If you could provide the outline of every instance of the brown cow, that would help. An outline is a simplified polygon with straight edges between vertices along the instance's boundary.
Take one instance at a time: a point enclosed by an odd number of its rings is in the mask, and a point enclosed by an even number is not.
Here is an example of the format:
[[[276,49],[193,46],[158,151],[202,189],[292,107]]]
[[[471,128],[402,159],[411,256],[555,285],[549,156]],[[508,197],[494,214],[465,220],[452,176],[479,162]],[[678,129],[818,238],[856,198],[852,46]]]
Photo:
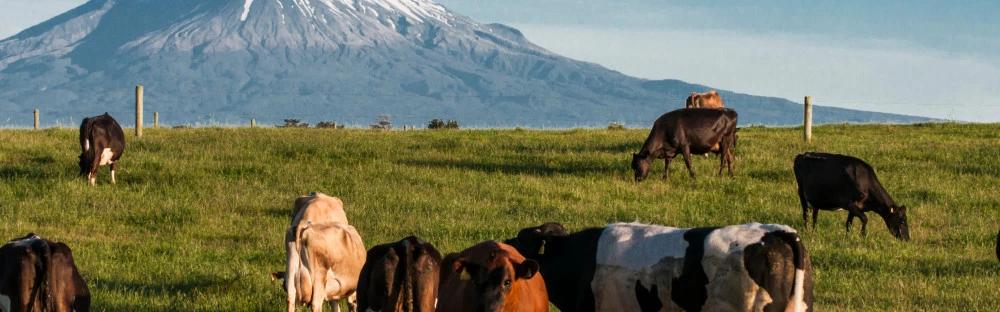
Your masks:
[[[299,197],[295,202],[295,208],[291,224],[286,233],[287,271],[272,273],[272,277],[285,280],[284,285],[287,292],[287,311],[294,312],[298,304],[309,304],[314,312],[322,312],[324,301],[331,301],[333,311],[339,311],[339,300],[347,298],[349,310],[354,311],[356,303],[355,294],[359,275],[366,258],[366,251],[361,238],[355,228],[348,223],[341,199],[320,193],[313,193],[308,196]]]
[[[55,311],[64,312],[73,311],[84,312],[90,310],[90,295],[88,287],[76,267],[69,247],[62,243],[49,241],[30,233],[24,237],[13,240],[0,247],[0,311],[9,312],[18,312]]]
[[[724,102],[721,97],[716,90],[712,90],[708,92],[702,93],[692,92],[690,96],[686,99],[686,108],[721,108],[725,107]]]
[[[664,179],[668,177],[670,161],[679,154],[683,155],[686,166],[691,177],[695,176],[691,166],[691,154],[700,154],[712,151],[712,146],[721,146],[715,149],[720,156],[720,166],[717,174],[722,175],[724,167],[728,168],[729,174],[733,175],[734,148],[736,144],[738,115],[735,111],[726,108],[720,109],[697,109],[680,109],[664,114],[656,120],[644,144],[638,153],[634,153],[631,166],[634,171],[636,182],[641,181],[647,177],[652,159],[657,158],[665,159]]]
[[[367,260],[361,272],[358,289],[358,310],[363,311],[418,311],[429,312],[435,310],[438,289],[440,264],[442,260],[441,253],[432,245],[412,235],[397,242],[375,246],[368,251]]]
[[[446,312],[453,311],[548,311],[548,297],[544,281],[538,270],[538,263],[524,257],[515,249],[509,245],[493,241],[484,241],[458,253],[449,254],[442,262],[440,292],[438,311]]]

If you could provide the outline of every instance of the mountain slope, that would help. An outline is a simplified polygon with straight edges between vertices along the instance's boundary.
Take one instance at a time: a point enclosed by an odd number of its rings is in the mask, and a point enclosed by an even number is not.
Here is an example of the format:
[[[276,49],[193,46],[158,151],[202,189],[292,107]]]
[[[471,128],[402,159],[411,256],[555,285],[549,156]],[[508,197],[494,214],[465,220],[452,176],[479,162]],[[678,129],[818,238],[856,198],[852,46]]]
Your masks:
[[[421,124],[432,118],[452,118],[472,126],[552,126],[603,125],[612,120],[643,126],[670,109],[682,106],[687,94],[708,88],[673,80],[653,81],[638,79],[596,65],[564,58],[529,42],[518,30],[499,24],[480,24],[428,0],[131,0],[93,0],[81,6],[0,42],[0,113],[10,115],[0,123],[23,123],[14,117],[40,106],[48,119],[71,124],[77,119],[105,111],[120,116],[130,115],[134,84],[145,84],[147,111],[159,111],[167,123],[215,122],[243,123],[251,117],[267,123],[293,117],[315,122],[323,119],[364,125],[383,113],[393,116],[396,123]],[[799,122],[801,106],[786,100],[722,92],[729,105],[740,112],[743,124],[791,124]],[[817,107],[816,122],[919,121],[923,118]]]

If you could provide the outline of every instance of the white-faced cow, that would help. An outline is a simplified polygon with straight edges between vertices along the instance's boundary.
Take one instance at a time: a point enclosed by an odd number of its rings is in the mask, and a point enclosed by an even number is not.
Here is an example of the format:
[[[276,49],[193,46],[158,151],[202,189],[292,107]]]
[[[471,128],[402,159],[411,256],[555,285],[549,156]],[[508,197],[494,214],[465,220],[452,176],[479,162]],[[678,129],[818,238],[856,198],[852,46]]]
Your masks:
[[[803,221],[808,225],[807,215],[808,207],[812,206],[813,227],[815,228],[818,210],[832,210],[847,209],[848,217],[844,227],[849,231],[854,218],[858,217],[862,223],[862,233],[865,233],[868,219],[863,212],[872,211],[880,215],[893,235],[902,240],[908,240],[909,236],[905,206],[898,205],[883,187],[876,176],[875,171],[870,165],[855,157],[833,154],[809,152],[795,156],[794,168],[802,210]]]
[[[358,310],[365,311],[431,312],[435,310],[438,290],[440,265],[442,261],[441,255],[433,245],[414,236],[409,236],[397,242],[375,246],[368,251],[367,260],[361,271],[358,286]]]
[[[720,166],[717,174],[721,175],[724,167],[728,167],[729,175],[733,176],[733,152],[736,142],[737,120],[738,116],[736,112],[730,109],[714,109],[696,108],[694,109],[680,109],[664,114],[656,120],[650,133],[639,152],[633,155],[631,166],[634,171],[636,181],[640,181],[646,178],[649,172],[652,158],[665,158],[664,178],[668,178],[670,161],[679,154],[683,155],[686,166],[691,177],[696,177],[691,167],[691,154],[702,154],[710,152],[718,153],[720,157]]]
[[[325,301],[330,301],[334,311],[339,311],[339,300],[347,299],[350,310],[356,310],[356,291],[359,275],[366,258],[366,251],[360,236],[354,227],[349,224],[341,200],[321,193],[313,193],[296,199],[292,221],[285,238],[287,257],[287,271],[271,273],[274,278],[284,279],[284,285],[287,292],[287,311],[294,312],[298,304],[308,304],[314,312],[322,312]]]
[[[79,138],[81,147],[81,153],[79,157],[80,175],[86,174],[89,185],[94,185],[96,181],[96,176],[99,166],[110,165],[111,182],[115,184],[116,163],[124,153],[125,143],[124,132],[116,120],[107,113],[102,115],[86,118],[81,122]]]
[[[468,311],[483,312],[535,312],[548,311],[548,301],[546,285],[535,261],[525,258],[513,246],[493,241],[484,241],[460,252],[447,255],[442,262],[439,291],[440,295],[437,310],[441,312],[464,312]]]
[[[79,312],[90,311],[90,296],[88,287],[75,266],[71,250],[63,243],[45,240],[34,234],[29,234],[24,237],[13,240],[0,247],[0,311],[9,312],[64,311],[64,312],[75,311]]]
[[[812,272],[810,259],[795,230],[787,226],[755,223],[709,228],[678,228],[632,223],[619,223],[600,228],[591,228],[570,234],[559,223],[547,223],[540,226],[521,230],[517,237],[507,241],[528,258],[538,261],[551,302],[563,311],[808,311],[812,309]]]

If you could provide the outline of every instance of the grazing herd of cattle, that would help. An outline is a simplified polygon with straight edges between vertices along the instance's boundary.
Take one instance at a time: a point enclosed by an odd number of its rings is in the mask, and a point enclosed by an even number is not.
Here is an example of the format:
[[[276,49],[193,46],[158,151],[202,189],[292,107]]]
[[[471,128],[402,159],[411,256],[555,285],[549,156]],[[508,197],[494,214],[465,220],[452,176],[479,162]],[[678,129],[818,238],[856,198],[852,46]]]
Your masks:
[[[285,233],[286,271],[271,273],[273,280],[282,280],[289,312],[305,304],[320,312],[328,302],[336,312],[342,299],[352,311],[547,311],[550,302],[562,311],[812,311],[813,272],[810,257],[795,230],[785,225],[753,223],[718,227],[680,228],[634,223],[617,223],[569,233],[562,224],[553,222],[520,230],[515,237],[500,241],[483,241],[464,250],[443,256],[432,244],[414,236],[366,249],[360,234],[348,221],[342,200],[318,192],[295,199],[290,225]],[[90,293],[66,245],[29,234],[0,247],[0,311],[89,311]],[[892,234],[903,240],[909,239],[905,205],[897,205],[879,182],[871,165],[851,156],[809,152],[794,157],[794,170],[805,226],[811,205],[814,228],[818,210],[848,210],[847,231],[855,217],[860,218],[864,234],[869,210],[881,216]],[[632,165],[636,182],[647,178],[652,159],[665,158],[665,178],[671,160],[680,153],[692,179],[691,154],[716,153],[720,159],[718,176],[727,168],[731,177],[737,137],[737,112],[724,107],[721,97],[714,91],[691,94],[685,108],[669,112],[657,119],[640,152],[633,154]],[[124,153],[124,132],[108,113],[83,120],[80,129],[80,174],[93,186],[99,166],[111,165],[111,182],[115,183],[115,164]],[[1000,260],[1000,236],[998,232],[996,252]]]

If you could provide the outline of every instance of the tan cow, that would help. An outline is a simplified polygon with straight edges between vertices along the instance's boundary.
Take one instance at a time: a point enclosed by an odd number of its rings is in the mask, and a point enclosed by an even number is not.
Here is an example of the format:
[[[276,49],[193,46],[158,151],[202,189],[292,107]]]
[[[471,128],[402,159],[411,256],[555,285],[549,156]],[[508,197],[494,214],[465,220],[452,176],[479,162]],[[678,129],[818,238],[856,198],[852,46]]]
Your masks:
[[[686,99],[686,108],[721,108],[725,107],[724,102],[721,97],[716,90],[711,90],[705,93],[700,93],[692,92],[690,96]]]
[[[272,277],[285,279],[284,284],[287,294],[287,310],[293,312],[298,304],[309,304],[314,312],[322,311],[324,302],[331,301],[333,311],[339,311],[339,300],[347,298],[350,311],[354,311],[356,306],[356,291],[359,275],[366,258],[366,251],[361,238],[355,228],[348,223],[341,199],[320,193],[299,197],[295,202],[295,208],[291,224],[286,233],[287,272],[274,272]]]

